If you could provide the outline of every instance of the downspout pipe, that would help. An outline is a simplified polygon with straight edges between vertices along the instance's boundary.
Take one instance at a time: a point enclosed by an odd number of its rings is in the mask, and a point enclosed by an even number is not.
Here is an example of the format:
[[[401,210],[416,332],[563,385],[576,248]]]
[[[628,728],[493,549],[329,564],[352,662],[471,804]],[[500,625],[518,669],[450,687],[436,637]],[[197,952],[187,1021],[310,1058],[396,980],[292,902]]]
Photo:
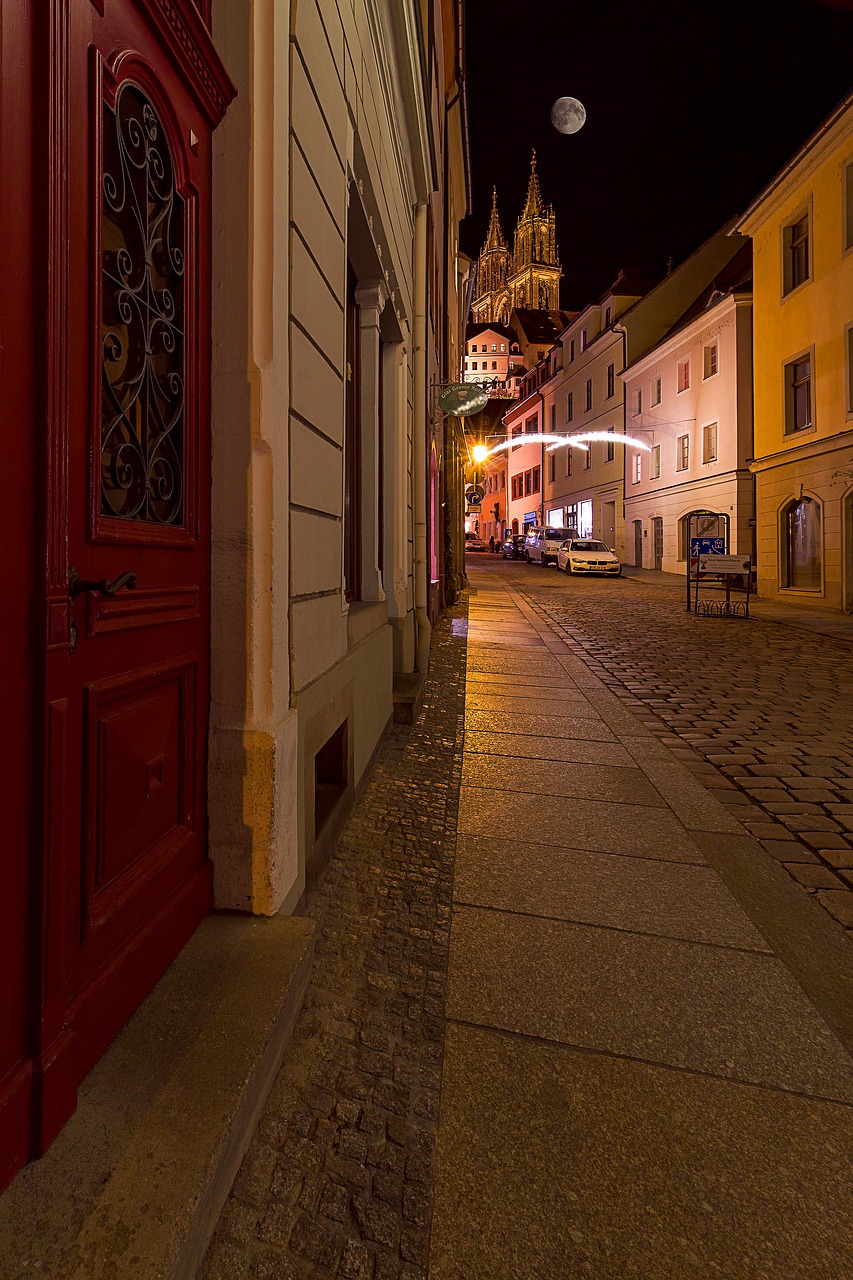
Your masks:
[[[427,511],[427,384],[427,235],[428,205],[424,202],[416,206],[414,250],[413,381],[414,409],[413,433],[414,585],[416,638],[415,666],[417,671],[425,673],[429,667],[431,628],[428,612]]]

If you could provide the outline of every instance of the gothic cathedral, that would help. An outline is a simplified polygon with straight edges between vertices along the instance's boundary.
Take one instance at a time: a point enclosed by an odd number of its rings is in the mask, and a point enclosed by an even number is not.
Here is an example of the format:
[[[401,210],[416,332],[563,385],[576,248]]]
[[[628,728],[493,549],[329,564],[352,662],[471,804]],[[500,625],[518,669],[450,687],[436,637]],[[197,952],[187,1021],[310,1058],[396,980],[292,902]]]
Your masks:
[[[516,227],[512,254],[501,231],[495,190],[487,237],[478,261],[474,300],[472,304],[471,319],[474,324],[491,323],[508,324],[511,311],[516,307],[542,311],[556,311],[559,307],[559,283],[562,273],[556,246],[554,206],[544,204],[540,190],[534,150],[525,206]]]

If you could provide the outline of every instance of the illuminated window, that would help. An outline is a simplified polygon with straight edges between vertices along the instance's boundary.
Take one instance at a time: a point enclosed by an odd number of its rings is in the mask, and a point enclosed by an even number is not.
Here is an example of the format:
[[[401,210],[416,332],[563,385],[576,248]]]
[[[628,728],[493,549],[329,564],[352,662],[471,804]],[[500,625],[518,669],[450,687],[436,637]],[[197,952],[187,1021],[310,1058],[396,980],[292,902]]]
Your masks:
[[[802,498],[786,507],[782,513],[783,526],[782,535],[784,558],[784,569],[783,585],[795,589],[817,591],[821,590],[821,513],[818,503],[808,498]]]
[[[642,479],[642,456],[639,452],[635,452],[632,457],[632,483],[639,483]]]

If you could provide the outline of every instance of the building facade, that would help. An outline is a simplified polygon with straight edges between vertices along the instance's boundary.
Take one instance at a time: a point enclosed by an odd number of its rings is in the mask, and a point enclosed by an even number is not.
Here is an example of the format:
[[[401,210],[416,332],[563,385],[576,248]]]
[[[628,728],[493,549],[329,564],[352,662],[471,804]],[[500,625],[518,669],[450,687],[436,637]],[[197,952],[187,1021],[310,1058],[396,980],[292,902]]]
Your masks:
[[[468,200],[461,14],[454,3],[242,0],[115,0],[109,5],[47,0],[3,11],[2,201],[7,285],[0,309],[4,387],[22,423],[10,459],[18,481],[10,524],[9,609],[1,656],[10,675],[6,876],[0,916],[0,1185],[49,1144],[75,1107],[78,1084],[212,907],[259,914],[294,911],[328,853],[392,717],[395,677],[423,672],[446,578],[447,518],[460,526],[450,571],[461,574],[462,431],[434,413],[430,385],[462,367],[457,234]]]
[[[853,315],[853,98],[850,94],[752,204],[737,227],[752,238],[754,259],[754,322],[755,448],[751,471],[755,474],[759,593],[769,598],[846,610],[853,609]]]
[[[752,456],[752,313],[750,244],[739,249],[732,239],[733,262],[701,296],[664,339],[624,372],[627,431],[651,445],[651,453],[634,452],[626,458],[625,497],[626,559],[629,564],[673,573],[686,571],[687,517],[690,512],[715,513],[693,529],[694,535],[727,536],[729,552],[754,556],[753,485],[748,463]]]

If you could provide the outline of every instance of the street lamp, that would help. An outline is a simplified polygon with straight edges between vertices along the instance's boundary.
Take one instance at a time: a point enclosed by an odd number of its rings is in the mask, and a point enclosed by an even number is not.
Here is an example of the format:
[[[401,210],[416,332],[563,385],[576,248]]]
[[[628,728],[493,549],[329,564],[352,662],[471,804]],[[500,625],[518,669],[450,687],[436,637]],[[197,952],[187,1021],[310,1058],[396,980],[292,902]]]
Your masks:
[[[474,462],[478,464],[483,463],[489,455],[489,447],[483,444],[479,444],[472,447],[472,457]]]

